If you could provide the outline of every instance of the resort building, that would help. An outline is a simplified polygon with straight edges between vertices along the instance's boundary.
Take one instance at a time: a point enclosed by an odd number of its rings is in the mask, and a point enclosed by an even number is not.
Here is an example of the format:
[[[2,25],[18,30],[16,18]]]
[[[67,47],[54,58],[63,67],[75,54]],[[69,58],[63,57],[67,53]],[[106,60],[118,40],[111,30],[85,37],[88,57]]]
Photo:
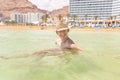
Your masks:
[[[115,18],[118,20],[119,19],[120,21],[120,0],[113,0],[113,8],[112,15],[117,17]]]
[[[41,18],[43,15],[43,13],[36,13],[30,12],[26,14],[17,12],[13,13],[12,13],[10,17],[12,21],[13,20],[16,21],[18,23],[28,23],[39,24],[37,23],[41,22]]]
[[[2,22],[10,20],[10,17],[8,17],[4,16],[1,12],[0,14],[0,22]]]
[[[84,21],[87,17],[87,20],[91,20],[95,19],[96,16],[99,20],[104,20],[110,18],[110,16],[118,16],[120,13],[120,0],[70,0],[69,14],[70,13],[72,15],[77,15],[79,19],[84,19]]]

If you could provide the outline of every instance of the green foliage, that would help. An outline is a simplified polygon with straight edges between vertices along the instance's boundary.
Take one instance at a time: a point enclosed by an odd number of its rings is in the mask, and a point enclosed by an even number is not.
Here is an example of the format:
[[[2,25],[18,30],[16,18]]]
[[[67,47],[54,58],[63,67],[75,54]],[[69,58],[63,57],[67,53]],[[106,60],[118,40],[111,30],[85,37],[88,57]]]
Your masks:
[[[75,21],[76,20],[78,16],[74,14],[73,16],[72,14],[72,19]]]
[[[13,20],[11,21],[9,21],[7,20],[3,22],[7,25],[16,25],[17,23],[17,22]]]
[[[49,17],[49,16],[50,15],[46,14],[42,16],[42,22],[45,22],[46,23]]]
[[[32,23],[26,23],[27,26],[32,26],[34,24]]]
[[[63,17],[60,13],[57,17],[59,21],[62,21],[63,19]]]
[[[95,16],[94,19],[97,20],[98,20],[98,17],[100,16]]]

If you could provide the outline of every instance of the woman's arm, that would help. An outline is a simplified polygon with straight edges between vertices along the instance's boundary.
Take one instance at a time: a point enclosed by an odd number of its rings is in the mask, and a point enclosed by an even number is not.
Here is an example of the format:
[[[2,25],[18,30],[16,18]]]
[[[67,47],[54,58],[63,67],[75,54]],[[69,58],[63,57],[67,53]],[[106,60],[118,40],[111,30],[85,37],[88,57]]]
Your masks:
[[[85,51],[85,50],[81,48],[77,45],[76,44],[72,44],[69,46],[73,49],[75,49],[81,51]]]

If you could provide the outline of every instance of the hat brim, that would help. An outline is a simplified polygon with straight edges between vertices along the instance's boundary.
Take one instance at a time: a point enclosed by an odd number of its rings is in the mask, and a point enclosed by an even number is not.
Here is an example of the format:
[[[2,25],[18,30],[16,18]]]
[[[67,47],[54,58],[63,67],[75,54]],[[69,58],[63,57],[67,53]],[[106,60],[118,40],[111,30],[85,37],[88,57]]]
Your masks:
[[[69,30],[69,28],[62,28],[57,30],[55,31],[58,31]]]

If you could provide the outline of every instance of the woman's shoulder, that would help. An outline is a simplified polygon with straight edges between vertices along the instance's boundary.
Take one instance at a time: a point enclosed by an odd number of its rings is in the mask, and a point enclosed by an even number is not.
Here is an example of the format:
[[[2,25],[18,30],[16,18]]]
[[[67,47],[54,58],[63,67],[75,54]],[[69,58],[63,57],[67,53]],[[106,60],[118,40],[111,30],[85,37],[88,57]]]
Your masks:
[[[72,44],[74,44],[74,41],[70,38],[68,38],[68,42]]]

